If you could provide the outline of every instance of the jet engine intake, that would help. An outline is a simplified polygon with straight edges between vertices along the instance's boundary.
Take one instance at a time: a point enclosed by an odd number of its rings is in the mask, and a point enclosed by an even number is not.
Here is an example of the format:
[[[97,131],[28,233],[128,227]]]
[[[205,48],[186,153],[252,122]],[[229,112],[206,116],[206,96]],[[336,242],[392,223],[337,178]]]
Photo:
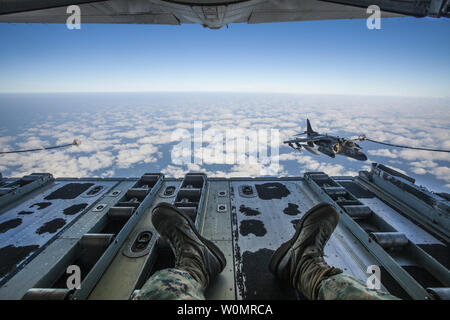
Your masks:
[[[339,143],[335,143],[332,148],[333,152],[336,154],[340,153],[342,149],[342,145]]]

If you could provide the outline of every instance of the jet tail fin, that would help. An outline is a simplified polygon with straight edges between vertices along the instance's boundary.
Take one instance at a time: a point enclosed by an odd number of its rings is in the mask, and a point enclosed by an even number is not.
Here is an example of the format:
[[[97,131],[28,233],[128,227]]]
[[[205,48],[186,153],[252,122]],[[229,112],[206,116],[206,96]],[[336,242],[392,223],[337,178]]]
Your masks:
[[[316,132],[312,129],[309,119],[307,119],[307,131],[306,129],[307,136],[309,136]]]

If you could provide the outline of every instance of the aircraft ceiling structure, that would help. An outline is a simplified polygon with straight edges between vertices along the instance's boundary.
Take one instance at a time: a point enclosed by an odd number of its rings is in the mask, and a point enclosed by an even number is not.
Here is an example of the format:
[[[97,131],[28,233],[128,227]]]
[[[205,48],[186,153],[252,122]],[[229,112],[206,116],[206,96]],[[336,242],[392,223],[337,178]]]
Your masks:
[[[232,23],[244,23],[255,24],[259,23],[314,20],[354,19],[363,19],[368,17],[367,8],[371,5],[377,5],[382,9],[382,17],[406,16],[425,17],[450,17],[450,0],[335,0],[331,1],[305,0],[178,0],[110,0],[106,1],[92,0],[0,0],[0,22],[25,23],[66,23],[68,16],[67,9],[68,5],[79,5],[81,12],[81,23],[142,24],[163,24],[167,25],[200,24],[207,28],[217,29]]]

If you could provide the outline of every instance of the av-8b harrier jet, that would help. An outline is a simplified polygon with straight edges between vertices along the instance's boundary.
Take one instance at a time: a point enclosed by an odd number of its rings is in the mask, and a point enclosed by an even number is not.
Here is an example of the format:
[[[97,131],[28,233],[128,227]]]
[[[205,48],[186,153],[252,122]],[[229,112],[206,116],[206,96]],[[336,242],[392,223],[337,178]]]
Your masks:
[[[297,135],[306,135],[306,138],[296,138],[283,142],[295,149],[301,151],[302,148],[316,155],[322,153],[334,159],[337,153],[338,154],[362,161],[367,161],[367,156],[359,150],[363,149],[352,140],[347,138],[342,138],[325,134],[326,135],[320,134],[312,129],[309,119],[307,119],[307,129],[305,132]],[[319,147],[316,150],[314,147],[315,145]]]

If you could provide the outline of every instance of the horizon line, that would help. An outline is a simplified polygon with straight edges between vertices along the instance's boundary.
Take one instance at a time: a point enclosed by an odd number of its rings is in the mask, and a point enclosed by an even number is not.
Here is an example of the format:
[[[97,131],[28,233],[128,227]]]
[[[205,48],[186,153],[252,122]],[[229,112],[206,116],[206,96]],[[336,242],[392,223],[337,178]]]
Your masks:
[[[174,93],[178,94],[201,93],[205,94],[208,93],[215,93],[252,94],[295,95],[338,96],[381,97],[408,98],[420,98],[443,99],[450,99],[450,96],[410,96],[402,95],[382,94],[378,95],[370,94],[337,93],[311,93],[289,92],[279,92],[275,91],[271,92],[251,91],[242,91],[222,90],[199,91],[195,90],[189,91],[177,90],[149,91],[57,91],[53,92],[49,91],[39,92],[0,92],[0,95],[43,94],[121,94],[144,93]]]

